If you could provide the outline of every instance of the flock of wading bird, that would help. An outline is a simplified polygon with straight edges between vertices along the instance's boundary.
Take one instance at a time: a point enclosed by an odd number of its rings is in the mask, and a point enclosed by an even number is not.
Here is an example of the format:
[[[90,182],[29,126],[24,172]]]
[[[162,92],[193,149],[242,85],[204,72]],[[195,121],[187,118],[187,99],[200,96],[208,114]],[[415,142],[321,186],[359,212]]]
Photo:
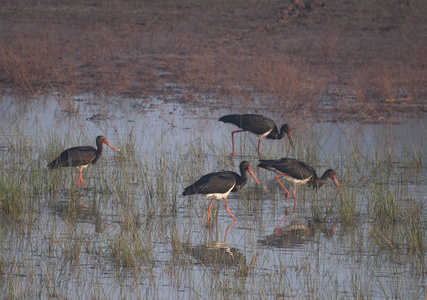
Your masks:
[[[227,197],[230,192],[235,192],[241,189],[246,183],[248,178],[247,173],[251,175],[258,184],[260,184],[247,161],[242,161],[239,166],[241,175],[231,171],[225,171],[210,173],[203,176],[194,183],[184,189],[183,196],[198,194],[205,195],[212,198],[208,209],[207,224],[209,226],[210,211],[214,200],[224,198],[227,212],[235,221],[237,220],[230,211],[228,206]],[[286,192],[285,202],[289,196],[289,192],[278,178],[283,177],[294,185],[294,190],[293,194],[294,204],[293,210],[295,219],[296,193],[296,186],[299,185],[307,184],[315,189],[320,187],[325,183],[328,178],[332,179],[339,192],[341,193],[334,169],[327,169],[321,177],[318,176],[314,168],[303,161],[291,158],[282,158],[277,160],[259,160],[258,167],[273,171],[279,175],[274,176],[276,180]],[[258,145],[258,154],[260,159],[260,145],[262,138],[281,140],[285,133],[294,147],[289,125],[285,124],[279,130],[274,121],[263,116],[252,114],[234,114],[221,117],[219,121],[236,125],[241,129],[232,132],[232,144],[233,150],[230,157],[235,155],[234,146],[234,134],[240,132],[248,131],[258,136],[259,140]],[[77,190],[80,184],[84,187],[84,182],[82,176],[82,170],[90,164],[95,164],[101,156],[103,151],[103,143],[117,151],[121,151],[109,143],[104,136],[97,136],[96,141],[97,149],[90,146],[85,146],[73,147],[66,150],[48,164],[49,168],[53,169],[61,167],[75,167],[79,170],[79,174],[77,182]]]

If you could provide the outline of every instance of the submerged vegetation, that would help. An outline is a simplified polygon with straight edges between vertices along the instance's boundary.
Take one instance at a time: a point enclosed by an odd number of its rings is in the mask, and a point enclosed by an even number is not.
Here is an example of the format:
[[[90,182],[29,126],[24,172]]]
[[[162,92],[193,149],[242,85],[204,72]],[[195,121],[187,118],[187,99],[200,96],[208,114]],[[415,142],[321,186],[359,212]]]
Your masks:
[[[114,153],[108,150],[95,166],[85,169],[85,187],[81,191],[76,188],[77,169],[48,170],[45,165],[62,148],[89,143],[93,138],[77,138],[74,134],[63,136],[38,131],[30,136],[20,131],[9,131],[1,141],[0,216],[2,225],[0,235],[2,281],[0,287],[4,295],[40,295],[39,278],[47,276],[51,289],[42,297],[61,296],[67,297],[117,293],[115,286],[120,286],[125,295],[161,295],[174,287],[190,297],[209,297],[215,295],[227,298],[245,295],[251,297],[296,296],[295,285],[301,273],[306,278],[307,294],[325,295],[325,290],[349,291],[371,297],[397,291],[392,287],[377,286],[371,278],[372,271],[359,264],[340,266],[344,273],[362,272],[364,279],[323,282],[325,289],[321,291],[313,285],[320,275],[314,265],[317,255],[309,254],[316,243],[320,243],[320,253],[334,252],[335,256],[345,258],[349,252],[354,257],[392,255],[404,267],[415,271],[406,280],[410,286],[403,287],[396,297],[421,292],[412,284],[426,274],[424,255],[427,245],[427,218],[423,210],[425,189],[422,183],[426,164],[424,150],[408,151],[403,161],[397,146],[385,148],[383,144],[364,145],[354,139],[340,151],[331,154],[324,146],[319,149],[324,133],[318,132],[313,136],[295,134],[296,148],[292,150],[282,143],[266,143],[266,155],[278,156],[286,148],[287,155],[309,160],[319,170],[331,165],[335,168],[343,193],[339,194],[331,184],[320,190],[298,187],[296,220],[289,216],[273,231],[293,201],[283,202],[285,195],[274,179],[274,174],[262,169],[256,170],[261,188],[251,182],[228,201],[238,220],[236,225],[231,224],[222,202],[216,201],[212,211],[214,222],[210,229],[205,227],[205,216],[209,199],[200,196],[181,198],[182,189],[200,175],[214,170],[235,169],[242,158],[255,162],[257,139],[245,134],[235,140],[240,154],[233,160],[227,159],[231,146],[225,129],[220,142],[194,136],[193,140],[178,139],[172,144],[165,137],[173,137],[175,131],[159,137],[135,135],[131,128],[123,134],[112,134],[107,137],[122,150]],[[68,277],[85,282],[89,280],[99,282],[88,290],[67,291],[64,287],[69,279],[63,278],[66,269]],[[394,261],[386,261],[373,272],[386,277],[389,269],[397,268]],[[213,248],[218,258],[210,257],[199,261],[192,255]],[[221,253],[231,253],[232,248],[237,261],[221,266]],[[324,261],[323,266],[334,277],[333,264]],[[30,147],[21,141],[31,140],[38,147]],[[41,276],[13,276],[28,273]],[[243,280],[250,287],[242,290]],[[354,145],[358,146],[358,154],[354,156]],[[143,272],[134,278],[134,272]],[[21,294],[17,291],[25,286]]]

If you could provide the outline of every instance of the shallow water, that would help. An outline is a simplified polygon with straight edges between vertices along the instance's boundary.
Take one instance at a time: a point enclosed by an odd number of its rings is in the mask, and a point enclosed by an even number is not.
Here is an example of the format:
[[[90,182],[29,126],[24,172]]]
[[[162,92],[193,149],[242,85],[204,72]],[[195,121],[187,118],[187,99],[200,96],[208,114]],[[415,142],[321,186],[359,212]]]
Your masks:
[[[336,169],[343,194],[339,195],[331,181],[317,193],[306,187],[298,187],[295,221],[292,215],[292,196],[284,203],[284,192],[274,179],[274,174],[257,168],[257,139],[249,134],[236,134],[236,157],[231,160],[227,157],[231,150],[230,132],[236,127],[216,121],[222,114],[237,113],[238,109],[219,109],[211,107],[193,107],[151,99],[109,99],[100,104],[91,102],[92,96],[86,95],[76,102],[78,113],[65,113],[53,96],[22,107],[5,98],[1,105],[6,117],[1,121],[2,135],[0,142],[2,172],[16,172],[24,181],[34,177],[27,174],[35,171],[41,180],[22,183],[30,192],[25,193],[28,209],[21,223],[1,216],[2,277],[1,286],[2,294],[27,297],[160,298],[279,298],[283,297],[316,298],[396,297],[425,298],[425,279],[424,254],[405,249],[409,222],[404,214],[414,205],[421,208],[422,236],[426,238],[426,215],[422,209],[427,195],[426,152],[427,120],[416,119],[393,125],[350,123],[309,123],[302,128],[292,125],[296,149],[291,149],[287,140],[261,142],[261,153],[265,158],[295,157],[306,160],[321,173],[329,167]],[[182,189],[204,174],[224,169],[237,171],[241,159],[250,162],[262,186],[257,186],[252,177],[241,191],[229,196],[230,209],[238,220],[234,223],[225,210],[224,201],[215,201],[212,213],[214,223],[209,229],[205,225],[209,199],[199,196],[181,197]],[[83,171],[85,189],[79,193],[75,190],[77,170],[46,170],[45,166],[57,153],[49,145],[55,140],[63,149],[77,145],[94,145],[95,137],[101,134],[122,151],[118,154],[107,147],[99,163]],[[375,186],[382,186],[399,200],[400,218],[385,230],[375,220]],[[341,199],[352,199],[357,217],[353,225],[340,222]],[[421,168],[414,167],[414,156],[421,157]],[[286,214],[286,208],[291,211],[279,229],[275,228]],[[130,253],[116,253],[116,249],[125,249],[127,244]],[[23,150],[14,146],[21,139]],[[17,155],[27,155],[28,159],[16,159]],[[402,240],[392,241],[393,236],[401,236]],[[122,258],[130,255],[129,265]],[[281,120],[272,113],[272,119]]]

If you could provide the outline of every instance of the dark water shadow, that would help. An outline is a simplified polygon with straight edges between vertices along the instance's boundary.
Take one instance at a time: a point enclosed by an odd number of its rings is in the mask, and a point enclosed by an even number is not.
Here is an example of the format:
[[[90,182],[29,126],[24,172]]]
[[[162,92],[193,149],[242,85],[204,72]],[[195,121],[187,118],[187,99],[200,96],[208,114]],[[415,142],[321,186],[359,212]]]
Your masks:
[[[106,224],[103,220],[101,215],[98,201],[94,201],[89,204],[83,202],[80,193],[78,198],[71,199],[67,201],[63,200],[56,201],[49,205],[53,213],[57,215],[67,222],[86,223],[93,224],[95,228],[95,232],[99,233],[103,232],[106,227]]]
[[[331,225],[327,223],[316,222],[310,219],[305,223],[296,220],[295,215],[293,219],[290,224],[285,226],[281,227],[281,224],[285,222],[289,214],[289,210],[286,208],[286,215],[274,230],[272,235],[266,236],[265,239],[258,240],[258,243],[264,246],[280,248],[291,248],[297,246],[299,246],[312,240],[317,232],[321,232],[325,234],[326,237],[332,237],[334,234],[339,222],[337,221]]]
[[[194,265],[202,265],[210,267],[213,270],[218,272],[230,268],[239,268],[236,272],[236,276],[247,276],[249,268],[246,263],[246,257],[238,248],[227,245],[227,236],[230,229],[236,221],[234,221],[227,227],[223,241],[215,240],[212,236],[212,231],[208,228],[208,232],[210,241],[206,243],[202,243],[197,245],[183,244],[183,249],[185,253],[193,257],[197,261]]]

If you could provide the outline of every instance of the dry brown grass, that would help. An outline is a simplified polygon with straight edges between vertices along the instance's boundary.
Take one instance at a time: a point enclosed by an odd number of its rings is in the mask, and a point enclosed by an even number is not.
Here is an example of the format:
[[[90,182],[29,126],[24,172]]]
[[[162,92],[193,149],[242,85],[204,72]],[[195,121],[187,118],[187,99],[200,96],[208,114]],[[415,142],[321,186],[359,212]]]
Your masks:
[[[30,34],[14,38],[10,37],[3,38],[1,42],[0,55],[0,59],[2,67],[1,70],[3,74],[9,80],[11,84],[27,92],[33,93],[51,88],[49,82],[51,78],[58,77],[56,62],[57,52],[54,41],[46,36],[35,38],[32,38]]]
[[[425,51],[427,42],[423,35],[427,30],[427,3],[423,1],[315,1],[220,1],[166,1],[162,2],[104,1],[95,0],[88,3],[83,1],[63,2],[40,1],[36,3],[28,1],[0,2],[0,87],[2,91],[26,92],[31,94],[48,93],[52,90],[69,95],[76,95],[86,92],[105,95],[116,94],[142,98],[152,91],[158,94],[171,93],[161,88],[167,84],[186,84],[186,96],[176,99],[199,104],[205,92],[217,94],[218,105],[228,104],[231,98],[250,108],[261,96],[269,105],[293,111],[297,110],[316,118],[323,118],[325,111],[335,119],[361,118],[370,121],[398,116],[403,112],[408,116],[425,114],[427,110],[425,105],[427,76]],[[331,103],[325,107],[324,99],[330,99]]]

